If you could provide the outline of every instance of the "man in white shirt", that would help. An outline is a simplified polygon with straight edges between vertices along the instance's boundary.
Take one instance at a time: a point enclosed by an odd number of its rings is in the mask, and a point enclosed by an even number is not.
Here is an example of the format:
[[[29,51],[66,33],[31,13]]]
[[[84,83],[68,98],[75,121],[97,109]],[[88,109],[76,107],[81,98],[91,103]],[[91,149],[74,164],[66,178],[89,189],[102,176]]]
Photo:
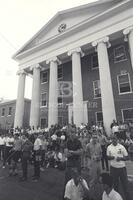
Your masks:
[[[87,183],[80,175],[77,168],[72,168],[71,173],[72,171],[72,179],[69,180],[66,185],[65,189],[65,193],[64,198],[67,200],[82,200],[87,197],[88,197],[89,200],[89,189]]]
[[[120,194],[113,189],[113,180],[112,176],[111,176],[107,173],[102,173],[100,177],[101,178],[101,182],[103,185],[103,189],[104,191],[102,196],[102,200],[123,200]]]
[[[34,133],[35,140],[33,149],[34,151],[34,174],[33,179],[34,181],[38,181],[40,177],[40,169],[41,157],[42,143],[41,139],[38,133]]]
[[[3,160],[4,158],[4,147],[5,143],[4,134],[1,134],[0,137],[0,160]]]
[[[110,174],[111,174],[113,178],[114,188],[117,192],[118,190],[119,183],[119,179],[120,179],[126,199],[127,200],[131,200],[130,193],[129,195],[128,188],[128,183],[126,167],[125,162],[128,158],[128,154],[124,146],[118,143],[118,139],[116,135],[113,135],[112,138],[112,143],[108,146],[107,150],[107,154],[108,158],[110,161]]]

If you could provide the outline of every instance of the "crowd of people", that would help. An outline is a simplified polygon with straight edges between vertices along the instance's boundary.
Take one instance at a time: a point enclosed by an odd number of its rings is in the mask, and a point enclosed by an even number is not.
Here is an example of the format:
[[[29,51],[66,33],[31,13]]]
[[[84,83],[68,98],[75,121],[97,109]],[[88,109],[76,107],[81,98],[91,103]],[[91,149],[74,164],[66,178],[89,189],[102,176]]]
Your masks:
[[[102,124],[102,123],[90,126],[83,124],[79,127],[77,127],[73,124],[69,124],[65,126],[53,125],[49,128],[41,129],[38,126],[37,130],[33,127],[27,129],[17,128],[10,130],[5,134],[1,133],[0,138],[0,157],[3,169],[8,165],[9,171],[9,176],[14,176],[18,174],[18,163],[21,162],[22,172],[22,177],[20,177],[20,181],[27,181],[28,177],[28,165],[32,164],[34,167],[33,181],[39,181],[41,172],[50,167],[56,168],[65,172],[65,179],[63,196],[67,200],[75,200],[92,199],[94,198],[89,196],[89,190],[94,187],[101,178],[103,185],[107,185],[102,198],[104,200],[108,199],[117,200],[121,200],[122,198],[119,194],[119,179],[121,182],[126,200],[130,200],[131,198],[128,189],[128,182],[125,161],[129,159],[133,162],[133,139],[132,130],[133,128],[132,123],[118,123],[114,119],[110,127],[112,132],[110,136],[106,133]],[[84,180],[81,175],[84,169],[89,175],[89,180]],[[120,198],[107,198],[106,195],[113,195]],[[107,194],[106,189],[110,192]]]

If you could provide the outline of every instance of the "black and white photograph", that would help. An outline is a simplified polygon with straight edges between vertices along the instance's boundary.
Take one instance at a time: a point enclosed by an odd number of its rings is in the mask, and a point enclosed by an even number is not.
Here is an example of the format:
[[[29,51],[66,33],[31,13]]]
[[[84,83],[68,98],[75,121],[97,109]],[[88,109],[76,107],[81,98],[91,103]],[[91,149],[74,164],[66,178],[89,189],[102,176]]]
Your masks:
[[[0,68],[0,200],[133,200],[133,0],[56,0],[52,1],[44,0],[0,0],[0,50],[1,54],[0,59],[1,63]]]

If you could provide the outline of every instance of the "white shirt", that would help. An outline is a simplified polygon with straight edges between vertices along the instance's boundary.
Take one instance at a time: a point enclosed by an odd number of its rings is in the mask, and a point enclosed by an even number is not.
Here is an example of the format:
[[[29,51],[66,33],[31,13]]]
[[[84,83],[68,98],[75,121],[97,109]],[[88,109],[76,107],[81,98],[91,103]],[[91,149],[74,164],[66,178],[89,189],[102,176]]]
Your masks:
[[[39,138],[37,138],[34,143],[34,149],[35,151],[39,150],[41,145],[42,145],[41,139]]]
[[[5,137],[5,143],[7,147],[13,147],[14,142],[14,138],[12,137]]]
[[[114,159],[110,161],[110,165],[113,167],[117,168],[121,168],[125,167],[125,161],[117,161],[116,159],[117,157],[121,157],[128,156],[127,150],[126,150],[124,146],[118,143],[115,147],[113,144],[110,144],[107,148],[107,156],[112,156],[116,157]]]
[[[57,140],[57,135],[55,134],[54,133],[51,137],[52,140],[55,141]]]
[[[114,125],[112,128],[112,133],[119,132],[119,126],[118,125]]]
[[[65,140],[65,135],[61,135],[60,139],[61,137],[61,140]]]
[[[108,194],[104,191],[102,196],[102,200],[123,200],[119,193],[117,192],[116,192],[113,188],[109,194]]]
[[[64,198],[67,198],[71,200],[83,200],[83,190],[81,185],[79,183],[78,186],[76,186],[73,179],[71,179],[66,185]],[[83,183],[87,189],[89,189],[86,181],[83,179]]]
[[[57,162],[58,160],[62,162],[63,158],[63,156],[61,152],[58,152],[58,154],[55,153],[54,156],[54,158]]]
[[[4,145],[5,144],[5,140],[4,137],[0,137],[0,145]]]

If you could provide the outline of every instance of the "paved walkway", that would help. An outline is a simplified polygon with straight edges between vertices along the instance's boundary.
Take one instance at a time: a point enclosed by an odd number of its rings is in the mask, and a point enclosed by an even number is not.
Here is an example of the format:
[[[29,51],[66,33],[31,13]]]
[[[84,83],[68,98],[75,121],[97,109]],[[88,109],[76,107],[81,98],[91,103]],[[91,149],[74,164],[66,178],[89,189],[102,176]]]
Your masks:
[[[9,177],[8,174],[8,166],[4,169],[0,168],[0,200],[51,200],[62,200],[62,195],[64,184],[64,171],[60,171],[56,169],[51,168],[47,169],[46,168],[44,172],[41,172],[41,179],[37,182],[33,182],[31,176],[32,178],[33,172],[33,166],[29,166],[29,177],[27,182],[20,182],[18,177]],[[132,162],[127,161],[127,166],[130,183],[129,186],[130,191],[133,197],[133,179],[129,176],[133,176],[133,167]],[[95,200],[99,200],[102,191],[101,189],[101,185],[97,184],[92,192],[95,196]],[[19,166],[19,174],[20,176],[22,172],[21,170],[21,166]],[[84,175],[87,181],[88,177],[87,173],[86,172]]]

